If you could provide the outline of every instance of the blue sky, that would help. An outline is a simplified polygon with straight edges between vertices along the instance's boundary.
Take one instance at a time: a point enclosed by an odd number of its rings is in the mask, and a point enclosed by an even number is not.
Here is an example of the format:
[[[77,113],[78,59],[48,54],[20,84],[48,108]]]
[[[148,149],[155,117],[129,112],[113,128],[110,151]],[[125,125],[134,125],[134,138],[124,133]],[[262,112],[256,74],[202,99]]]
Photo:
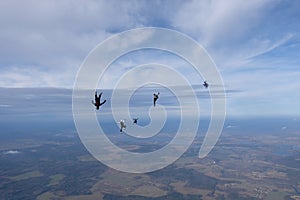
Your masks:
[[[227,90],[240,91],[228,94],[227,105],[227,114],[240,116],[251,115],[281,115],[299,115],[300,111],[300,11],[300,2],[296,0],[262,0],[244,1],[240,0],[218,1],[210,1],[66,1],[0,1],[0,23],[1,27],[0,36],[0,87],[16,87],[20,88],[35,87],[55,87],[72,88],[78,70],[84,59],[95,46],[113,34],[133,28],[152,26],[172,29],[187,34],[204,46],[216,64],[221,74]],[[163,62],[171,63],[188,76],[188,72],[180,67],[181,62],[169,57],[150,53],[141,55],[139,60],[146,61],[155,58],[157,63]],[[120,65],[134,66],[140,61],[133,57],[118,61]],[[106,77],[106,81],[115,81],[113,72],[110,77]]]

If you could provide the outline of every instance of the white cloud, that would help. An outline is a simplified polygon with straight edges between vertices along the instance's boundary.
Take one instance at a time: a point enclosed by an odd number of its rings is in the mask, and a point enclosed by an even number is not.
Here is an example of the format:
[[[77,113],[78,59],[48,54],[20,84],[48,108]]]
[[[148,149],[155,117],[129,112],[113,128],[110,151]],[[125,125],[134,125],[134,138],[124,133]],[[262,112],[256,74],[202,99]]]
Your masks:
[[[204,44],[208,45],[219,42],[225,39],[228,40],[237,39],[243,37],[247,31],[251,30],[251,28],[257,24],[262,14],[261,10],[271,1],[262,1],[256,0],[247,2],[238,0],[222,1],[216,0],[218,1],[192,1],[183,5],[178,14],[174,19],[173,22],[174,25],[184,31],[190,32],[197,36]]]
[[[0,66],[2,87],[12,87],[19,86],[23,87],[40,85],[41,86],[60,86],[62,82],[68,82],[68,87],[72,86],[74,78],[67,75],[71,72],[74,76],[82,61],[95,46],[109,36],[115,31],[124,30],[135,26],[135,19],[131,14],[131,9],[130,5],[124,2],[112,1],[108,2],[102,1],[87,1],[84,4],[72,1],[46,1],[42,2],[30,1],[25,2],[13,1],[0,1],[0,21],[1,27],[0,40],[1,44],[0,53],[0,57],[1,61]]]
[[[179,12],[173,19],[172,23],[181,31],[191,34],[202,44],[207,48],[212,57],[218,65],[220,69],[226,69],[234,67],[242,67],[249,62],[249,59],[271,51],[279,47],[289,41],[295,34],[283,29],[279,31],[274,31],[276,24],[270,25],[269,19],[272,15],[273,9],[280,1],[273,1],[269,0],[265,1],[256,0],[252,1],[244,1],[234,0],[224,1],[214,0],[212,1],[192,1],[183,5]]]
[[[11,105],[5,104],[0,104],[0,107],[5,108],[11,107]]]
[[[16,154],[20,153],[20,151],[14,150],[10,150],[3,153],[4,154]]]
[[[58,68],[59,67],[42,70],[36,66],[12,66],[7,70],[0,69],[0,86],[3,87],[57,87],[61,87],[63,88],[72,86],[74,78],[75,80],[76,71],[69,68],[62,68],[64,67]]]

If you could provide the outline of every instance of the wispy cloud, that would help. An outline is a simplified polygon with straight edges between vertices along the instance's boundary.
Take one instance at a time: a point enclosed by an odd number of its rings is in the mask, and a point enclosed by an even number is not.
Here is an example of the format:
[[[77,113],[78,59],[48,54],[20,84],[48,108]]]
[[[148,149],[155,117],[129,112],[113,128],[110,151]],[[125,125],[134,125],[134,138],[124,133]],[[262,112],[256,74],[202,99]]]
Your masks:
[[[11,150],[3,152],[3,154],[18,154],[21,152],[17,150]]]

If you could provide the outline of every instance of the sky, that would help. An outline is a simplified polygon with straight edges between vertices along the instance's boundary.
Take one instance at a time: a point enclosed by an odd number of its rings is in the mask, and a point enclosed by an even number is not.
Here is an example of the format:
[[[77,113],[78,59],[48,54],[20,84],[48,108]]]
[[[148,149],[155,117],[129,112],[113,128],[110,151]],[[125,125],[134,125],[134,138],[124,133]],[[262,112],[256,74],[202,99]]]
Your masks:
[[[300,2],[296,0],[256,0],[250,1],[234,0],[222,1],[218,0],[190,1],[178,0],[170,1],[43,1],[11,1],[0,1],[0,88],[20,88],[51,87],[72,89],[78,71],[82,63],[91,50],[110,36],[133,28],[150,27],[160,27],[179,31],[191,37],[205,48],[215,63],[222,77],[226,90],[236,92],[229,92],[227,99],[227,114],[234,116],[299,116],[300,110],[300,11]],[[182,61],[158,52],[136,52],[136,54],[119,60],[116,65],[132,67],[141,62],[154,61],[158,63],[170,63],[184,75],[189,76]],[[106,78],[106,87],[117,80],[113,71]],[[1,109],[7,104],[1,103]]]

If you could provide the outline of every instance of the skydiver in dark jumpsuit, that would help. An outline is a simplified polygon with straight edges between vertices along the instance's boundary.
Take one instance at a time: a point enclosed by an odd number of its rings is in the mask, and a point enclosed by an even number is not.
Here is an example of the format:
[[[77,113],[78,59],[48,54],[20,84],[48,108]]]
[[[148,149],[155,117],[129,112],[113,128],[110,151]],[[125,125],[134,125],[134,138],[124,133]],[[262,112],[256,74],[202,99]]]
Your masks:
[[[158,92],[157,94],[153,93],[153,98],[154,108],[156,106],[156,102],[159,97],[157,96],[161,93]]]
[[[98,97],[97,94],[97,90],[95,93],[95,101],[96,102],[92,101],[93,105],[95,105],[96,109],[99,110],[99,107],[103,105],[106,101],[105,99],[102,103],[100,101],[102,93],[102,91],[99,95]]]
[[[204,81],[203,86],[206,88],[208,88],[209,85],[208,85],[207,81]]]

